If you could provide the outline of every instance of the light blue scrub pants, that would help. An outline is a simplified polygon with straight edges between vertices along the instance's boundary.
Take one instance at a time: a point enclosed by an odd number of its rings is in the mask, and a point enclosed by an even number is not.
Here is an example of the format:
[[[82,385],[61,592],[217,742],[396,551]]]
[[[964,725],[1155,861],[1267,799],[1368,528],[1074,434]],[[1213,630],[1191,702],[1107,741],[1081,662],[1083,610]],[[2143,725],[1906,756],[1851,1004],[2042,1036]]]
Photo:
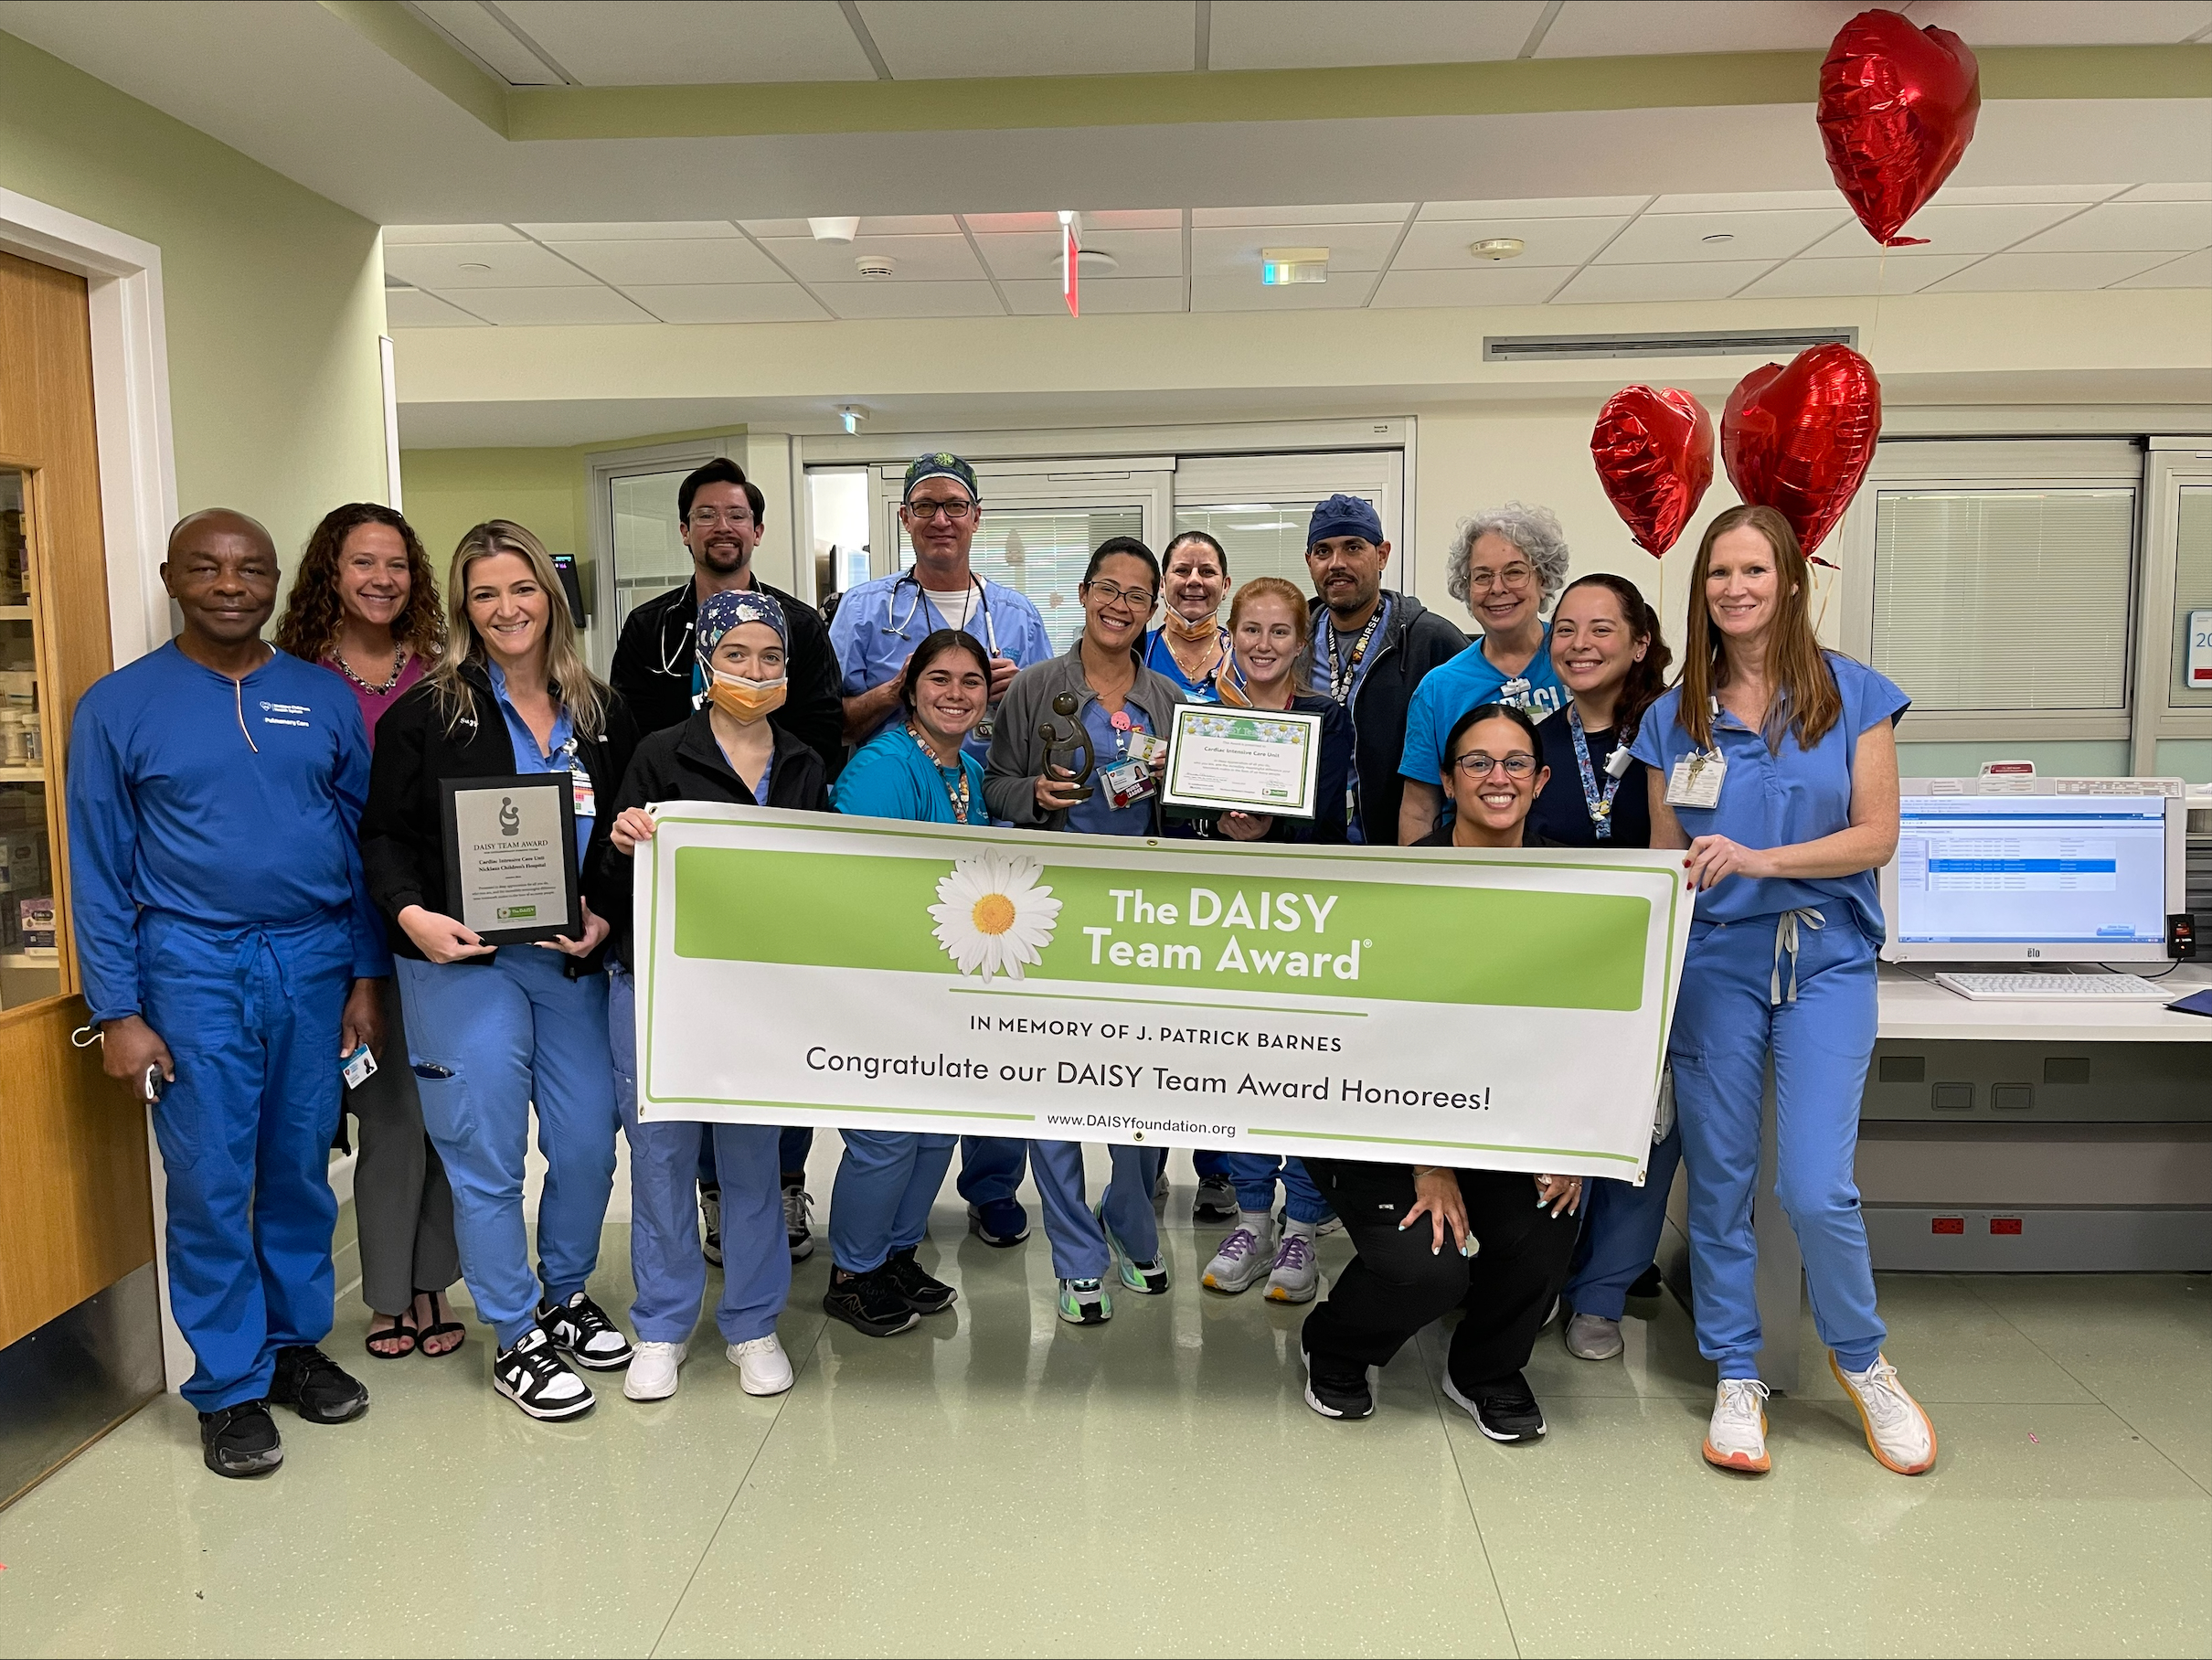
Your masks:
[[[1281,1182],[1286,1213],[1290,1220],[1318,1226],[1334,1213],[1299,1158],[1284,1155],[1230,1153],[1224,1155],[1229,1177],[1236,1187],[1239,1210],[1258,1213],[1272,1211],[1278,1176]]]
[[[334,1312],[333,1231],[338,1209],[327,1172],[340,1105],[339,1026],[354,974],[350,931],[342,916],[294,925],[219,930],[150,909],[138,918],[137,955],[145,1021],[168,1047],[176,1071],[152,1115],[166,1178],[165,1245],[173,1313],[197,1362],[181,1392],[198,1411],[210,1412],[267,1396],[279,1348],[320,1343],[332,1329]]]
[[[631,1151],[632,1266],[637,1294],[631,1310],[633,1326],[642,1342],[687,1342],[699,1322],[707,1284],[707,1265],[701,1252],[696,1182],[700,1143],[710,1139],[721,1188],[722,1293],[716,1310],[717,1325],[727,1344],[744,1342],[771,1334],[788,1296],[792,1270],[782,1203],[778,1128],[771,1126],[683,1121],[640,1123],[637,1112],[634,981],[618,963],[610,970],[609,1010],[613,1084]]]
[[[1013,1199],[1021,1183],[1031,1144],[1019,1139],[964,1135],[961,1137],[962,1168],[955,1187],[962,1199],[979,1208],[996,1201]]]
[[[1778,917],[1694,926],[1670,1045],[1677,1114],[1687,1170],[1695,1315],[1701,1352],[1725,1378],[1755,1378],[1762,1338],[1755,1295],[1756,1249],[1752,1218],[1767,1060],[1772,1055],[1777,1104],[1777,1195],[1799,1240],[1816,1329],[1847,1370],[1863,1370],[1877,1358],[1887,1330],[1877,1316],[1869,1250],[1854,1171],[1864,1080],[1877,1028],[1876,952],[1842,904],[1829,907],[1822,928],[1800,927],[1795,1001],[1787,1001],[1792,965],[1785,955],[1779,968],[1784,1001],[1773,1002]]]
[[[954,1135],[870,1131],[846,1128],[840,1131],[844,1145],[833,1188],[828,1226],[834,1264],[849,1274],[866,1273],[882,1266],[891,1254],[915,1248],[926,1235],[931,1210],[951,1163]]]
[[[1082,1143],[1060,1141],[1033,1141],[1027,1144],[1027,1160],[1042,1202],[1056,1277],[1069,1280],[1104,1279],[1109,1273],[1112,1258],[1104,1229],[1086,1203]],[[1112,1173],[1102,1198],[1104,1220],[1136,1261],[1152,1261],[1159,1257],[1157,1221],[1153,1209],[1154,1188],[1167,1149],[1116,1144],[1111,1146]]]
[[[1560,1295],[1574,1312],[1616,1321],[1622,1317],[1628,1289],[1651,1265],[1663,1231],[1667,1203],[1683,1153],[1679,1123],[1652,1148],[1643,1188],[1622,1180],[1592,1177],[1586,1185],[1585,1220],[1569,1278]]]
[[[523,943],[502,948],[492,962],[439,964],[401,957],[395,962],[425,1125],[445,1165],[452,1195],[463,1274],[480,1318],[492,1326],[502,1349],[519,1340],[536,1322],[541,1282],[545,1300],[559,1304],[584,1288],[595,1269],[615,1164],[618,1117],[609,1048],[607,977],[601,973],[570,980],[563,971],[569,959],[551,949]],[[525,1158],[533,1103],[537,1114],[537,1142],[548,1165],[537,1214],[538,1272],[532,1273],[523,1208]]]
[[[782,1127],[779,1133],[779,1156],[782,1174],[803,1178],[813,1144],[814,1132],[812,1126]],[[719,1182],[713,1138],[702,1133],[697,1161],[697,1181],[703,1186],[718,1187]]]

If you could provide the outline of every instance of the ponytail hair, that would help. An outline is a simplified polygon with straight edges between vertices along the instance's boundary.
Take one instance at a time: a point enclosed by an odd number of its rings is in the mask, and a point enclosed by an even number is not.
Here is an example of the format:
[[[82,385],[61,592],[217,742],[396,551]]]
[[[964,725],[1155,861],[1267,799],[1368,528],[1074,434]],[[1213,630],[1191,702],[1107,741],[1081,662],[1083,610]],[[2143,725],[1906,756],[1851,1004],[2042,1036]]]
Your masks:
[[[1588,574],[1569,584],[1559,598],[1583,586],[1602,587],[1614,596],[1632,637],[1645,648],[1643,657],[1632,664],[1620,693],[1614,722],[1618,744],[1624,749],[1634,743],[1643,715],[1665,689],[1666,674],[1674,656],[1664,638],[1659,615],[1632,580],[1609,571]]]

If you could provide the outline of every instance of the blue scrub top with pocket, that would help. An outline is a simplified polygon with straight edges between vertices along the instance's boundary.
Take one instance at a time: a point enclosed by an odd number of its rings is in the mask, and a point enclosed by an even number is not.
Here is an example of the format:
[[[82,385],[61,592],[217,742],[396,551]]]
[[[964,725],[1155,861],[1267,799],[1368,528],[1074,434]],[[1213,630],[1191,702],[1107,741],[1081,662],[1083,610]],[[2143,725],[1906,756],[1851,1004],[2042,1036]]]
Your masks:
[[[928,634],[949,625],[911,569],[860,582],[843,595],[830,626],[830,639],[839,665],[842,695],[853,697],[898,677],[911,653]],[[983,580],[978,603],[970,605],[963,631],[1025,669],[1057,655],[1039,612],[1026,595],[998,582]],[[988,740],[972,732],[962,747],[980,760],[987,753]],[[877,733],[903,717],[895,708],[877,728]]]
[[[580,868],[590,844],[596,813],[585,809],[595,805],[597,787],[613,788],[621,781],[593,780],[577,760],[574,723],[566,705],[558,705],[546,750],[540,751],[536,736],[507,696],[505,677],[497,664],[486,658],[485,667],[511,740],[517,774],[570,772],[577,797],[574,817],[575,856]]]
[[[1716,807],[1673,807],[1688,837],[1720,835],[1749,847],[1763,849],[1811,842],[1849,828],[1853,771],[1859,735],[1884,721],[1894,724],[1910,705],[1906,693],[1881,674],[1838,653],[1825,653],[1844,705],[1840,718],[1811,750],[1803,749],[1793,730],[1785,730],[1779,750],[1770,751],[1765,737],[1724,710],[1713,719],[1714,741],[1728,765]],[[1731,922],[1844,902],[1865,936],[1878,943],[1886,935],[1876,870],[1839,878],[1788,879],[1731,876],[1696,899],[1696,916],[1702,922]],[[1664,693],[1645,716],[1631,752],[1664,780],[1697,748],[1680,721],[1680,686]]]

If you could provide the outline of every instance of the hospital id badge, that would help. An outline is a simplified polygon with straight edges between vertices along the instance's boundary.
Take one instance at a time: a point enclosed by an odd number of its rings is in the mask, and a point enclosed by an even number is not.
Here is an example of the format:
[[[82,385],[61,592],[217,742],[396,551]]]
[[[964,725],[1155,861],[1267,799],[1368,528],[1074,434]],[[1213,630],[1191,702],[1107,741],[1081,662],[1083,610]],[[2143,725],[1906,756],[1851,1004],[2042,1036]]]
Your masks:
[[[1133,759],[1122,761],[1101,771],[1099,777],[1106,791],[1110,804],[1116,809],[1123,809],[1149,799],[1154,793],[1154,781],[1151,769],[1143,762]]]
[[[378,1062],[366,1043],[360,1045],[343,1060],[341,1069],[343,1080],[346,1087],[357,1089],[378,1070]]]
[[[594,782],[588,771],[580,765],[574,765],[569,770],[573,796],[573,814],[578,818],[596,817],[596,797]]]
[[[1669,806],[1713,810],[1717,804],[1728,764],[1717,750],[1710,752],[1696,752],[1676,762],[1671,772],[1664,800]]]

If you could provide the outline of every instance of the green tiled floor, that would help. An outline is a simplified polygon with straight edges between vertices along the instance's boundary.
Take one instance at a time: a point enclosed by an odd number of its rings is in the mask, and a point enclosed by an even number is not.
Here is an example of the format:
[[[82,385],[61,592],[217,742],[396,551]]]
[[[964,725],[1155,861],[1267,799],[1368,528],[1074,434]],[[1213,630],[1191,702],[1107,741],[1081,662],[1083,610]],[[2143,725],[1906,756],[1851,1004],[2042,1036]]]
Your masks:
[[[267,1482],[223,1483],[202,1470],[190,1410],[165,1398],[0,1517],[0,1654],[1220,1655],[2212,1654],[2212,1282],[2204,1277],[1885,1278],[1891,1356],[1937,1419],[1943,1459],[1930,1477],[1901,1479],[1875,1464],[1806,1325],[1803,1395],[1772,1403],[1773,1474],[1759,1481],[1707,1471],[1696,1451],[1711,1385],[1684,1313],[1668,1299],[1633,1306],[1620,1361],[1579,1363],[1547,1331],[1530,1371],[1552,1430],[1535,1448],[1497,1447],[1441,1397],[1435,1332],[1386,1369],[1373,1421],[1330,1424],[1303,1406],[1296,1311],[1201,1292],[1196,1278],[1218,1230],[1190,1228],[1186,1164],[1164,1229],[1178,1285],[1167,1299],[1118,1298],[1111,1326],[1080,1332],[1058,1323],[1044,1240],[1002,1253],[967,1238],[948,1186],[929,1251],[962,1296],[956,1310],[895,1341],[867,1340],[820,1314],[826,1250],[800,1269],[782,1330],[799,1380],[780,1400],[746,1398],[708,1330],[674,1400],[641,1409],[603,1379],[598,1412],[568,1427],[533,1425],[488,1390],[482,1329],[452,1361],[374,1365],[359,1355],[365,1312],[348,1297],[331,1346],[376,1392],[366,1422],[321,1430],[282,1414],[289,1462]],[[627,1305],[626,1229],[611,1227],[597,1293],[618,1313]],[[835,1143],[824,1137],[815,1190],[825,1192]]]

